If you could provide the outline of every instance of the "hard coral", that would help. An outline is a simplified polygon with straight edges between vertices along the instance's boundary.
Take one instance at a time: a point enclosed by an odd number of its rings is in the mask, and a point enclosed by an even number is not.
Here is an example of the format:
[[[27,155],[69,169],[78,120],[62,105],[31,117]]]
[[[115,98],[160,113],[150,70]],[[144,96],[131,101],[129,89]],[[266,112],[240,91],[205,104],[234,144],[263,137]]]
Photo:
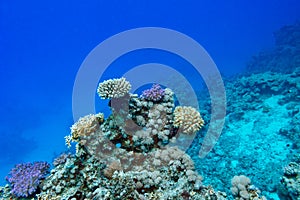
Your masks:
[[[165,90],[161,88],[162,87],[158,84],[154,84],[151,89],[144,90],[142,93],[142,97],[146,99],[146,100],[155,101],[159,101],[163,98],[165,94]]]
[[[292,162],[285,166],[283,171],[284,173],[282,177],[281,178],[279,188],[279,195],[280,195],[282,199],[299,199],[300,197],[300,167],[299,160],[296,160],[296,162]]]
[[[128,93],[131,88],[131,84],[123,77],[124,78],[114,79],[110,79],[103,82],[99,84],[97,91],[98,94],[101,98],[106,99],[115,98],[119,98],[124,96]]]
[[[72,141],[76,142],[80,141],[78,139],[83,136],[87,136],[94,132],[99,128],[100,124],[101,123],[102,123],[104,119],[104,115],[101,113],[99,113],[95,115],[93,114],[87,115],[83,117],[80,118],[76,123],[72,125],[71,130],[71,135],[65,136],[65,142],[68,147],[70,147]]]
[[[231,186],[231,191],[235,199],[244,200],[266,200],[266,197],[260,195],[261,191],[253,185],[251,185],[251,181],[248,177],[244,175],[239,175],[241,176],[234,176],[231,181],[232,187]]]
[[[17,197],[27,197],[35,193],[42,179],[46,177],[46,176],[49,171],[50,165],[46,162],[35,162],[33,163],[24,163],[16,165],[10,172],[8,177],[6,177],[6,179],[10,184],[12,188],[11,193]]]
[[[179,106],[175,108],[174,113],[174,123],[173,121],[174,126],[180,128],[182,132],[188,134],[192,134],[200,130],[204,124],[204,120],[202,118],[200,114],[195,108],[188,106]]]
[[[68,159],[72,157],[72,154],[70,153],[62,153],[61,155],[54,159],[53,164],[55,167],[59,165],[64,164]]]

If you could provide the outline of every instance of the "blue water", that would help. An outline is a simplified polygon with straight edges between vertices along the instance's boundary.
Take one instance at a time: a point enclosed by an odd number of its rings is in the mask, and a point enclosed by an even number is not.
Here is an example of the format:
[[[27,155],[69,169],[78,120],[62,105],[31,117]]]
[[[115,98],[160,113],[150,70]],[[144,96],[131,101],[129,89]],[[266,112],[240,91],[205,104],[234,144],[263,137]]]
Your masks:
[[[155,0],[149,1],[118,0],[106,1],[61,1],[53,0],[48,2],[16,0],[18,1],[0,1],[0,53],[1,67],[0,79],[1,83],[0,150],[0,184],[5,183],[4,178],[14,164],[27,161],[44,160],[49,162],[60,153],[67,150],[64,143],[64,136],[69,134],[69,127],[73,124],[72,107],[72,90],[77,71],[85,58],[93,48],[109,37],[120,32],[133,28],[153,26],[173,29],[183,33],[193,38],[205,48],[212,57],[221,73],[225,75],[231,75],[239,73],[245,70],[246,64],[252,56],[261,50],[272,48],[274,44],[273,31],[287,24],[291,24],[300,19],[300,4],[299,0],[249,1],[220,0],[214,1],[159,1]],[[164,63],[184,70],[185,62],[178,60],[174,62],[173,56],[162,52],[136,52],[113,63],[106,75],[110,77],[118,76],[121,72],[112,66],[129,66],[150,62]]]

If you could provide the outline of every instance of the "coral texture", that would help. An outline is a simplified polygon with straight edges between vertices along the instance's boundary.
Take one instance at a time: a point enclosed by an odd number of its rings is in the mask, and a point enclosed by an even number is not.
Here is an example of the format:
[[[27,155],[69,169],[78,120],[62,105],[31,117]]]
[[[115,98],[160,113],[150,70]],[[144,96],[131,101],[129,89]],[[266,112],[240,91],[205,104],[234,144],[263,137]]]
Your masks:
[[[152,88],[145,90],[142,92],[142,97],[148,100],[153,101],[160,101],[163,97],[165,93],[165,90],[161,88],[162,87],[158,84],[154,84],[152,87]]]
[[[175,127],[179,127],[182,132],[188,134],[192,134],[198,131],[203,127],[204,123],[204,122],[200,114],[195,108],[188,106],[177,106],[174,111],[174,125]]]
[[[35,162],[33,163],[24,163],[16,165],[10,172],[8,177],[6,178],[7,180],[10,184],[12,189],[11,188],[11,193],[17,197],[27,197],[33,195],[36,191],[41,182],[41,180],[45,178],[45,177],[49,171],[50,166],[48,163],[44,162]]]
[[[99,84],[97,92],[100,97],[104,99],[117,98],[123,97],[124,96],[129,93],[130,88],[131,90],[131,85],[123,76],[122,78],[116,79],[110,79],[103,82]]]

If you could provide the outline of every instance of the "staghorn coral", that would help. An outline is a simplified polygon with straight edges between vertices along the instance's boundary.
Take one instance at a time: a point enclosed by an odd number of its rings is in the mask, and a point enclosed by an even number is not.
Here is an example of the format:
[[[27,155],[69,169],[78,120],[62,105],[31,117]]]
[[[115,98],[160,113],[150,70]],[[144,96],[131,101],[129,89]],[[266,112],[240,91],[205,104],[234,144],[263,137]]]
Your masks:
[[[129,91],[131,89],[131,85],[123,76],[122,78],[116,79],[110,79],[103,82],[99,84],[97,91],[98,95],[103,99],[118,98],[125,96]]]
[[[180,128],[180,130],[184,133],[188,134],[192,134],[198,131],[203,127],[204,123],[204,122],[200,114],[195,108],[188,106],[177,106],[174,111],[174,123],[173,121],[174,126]]]

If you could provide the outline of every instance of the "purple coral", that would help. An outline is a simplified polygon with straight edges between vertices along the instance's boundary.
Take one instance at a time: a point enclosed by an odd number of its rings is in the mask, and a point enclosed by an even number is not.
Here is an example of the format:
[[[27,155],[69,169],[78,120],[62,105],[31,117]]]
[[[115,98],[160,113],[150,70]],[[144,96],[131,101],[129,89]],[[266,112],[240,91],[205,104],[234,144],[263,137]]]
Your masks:
[[[145,90],[142,92],[142,97],[146,99],[147,100],[154,101],[158,101],[162,99],[165,94],[165,90],[158,84],[153,84],[152,88]]]
[[[10,171],[9,176],[6,177],[6,180],[11,184],[12,190],[11,188],[11,193],[17,197],[27,197],[35,193],[40,183],[41,179],[45,178],[48,173],[49,173],[50,165],[46,162],[35,162],[33,163],[24,163],[18,164]]]

